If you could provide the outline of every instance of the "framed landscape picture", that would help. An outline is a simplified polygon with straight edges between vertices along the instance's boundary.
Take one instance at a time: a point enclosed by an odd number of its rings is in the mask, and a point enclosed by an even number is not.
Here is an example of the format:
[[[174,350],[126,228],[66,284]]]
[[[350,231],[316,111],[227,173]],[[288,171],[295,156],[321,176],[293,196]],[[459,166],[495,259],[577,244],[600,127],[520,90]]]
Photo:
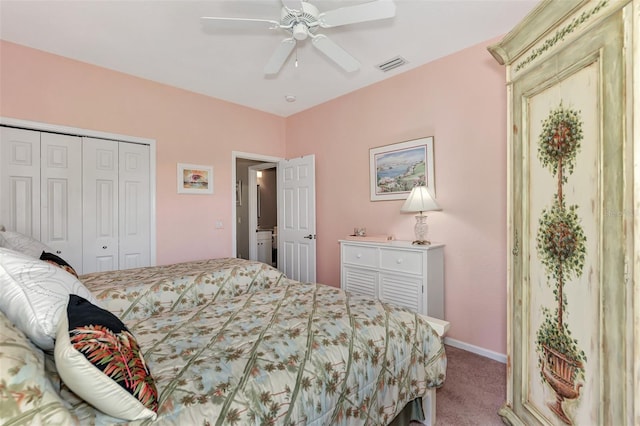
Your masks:
[[[370,149],[370,195],[371,201],[406,199],[414,186],[427,186],[435,198],[433,137],[422,138]]]
[[[177,179],[178,193],[185,194],[213,194],[213,167],[192,164],[178,163],[177,166]]]

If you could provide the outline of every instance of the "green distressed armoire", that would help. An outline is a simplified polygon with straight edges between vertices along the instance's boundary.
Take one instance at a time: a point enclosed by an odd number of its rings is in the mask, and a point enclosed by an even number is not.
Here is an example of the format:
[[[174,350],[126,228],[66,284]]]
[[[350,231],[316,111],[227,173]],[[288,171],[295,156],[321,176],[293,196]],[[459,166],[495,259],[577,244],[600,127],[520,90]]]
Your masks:
[[[640,147],[639,92],[640,0],[544,0],[501,41],[488,49],[505,68],[508,99],[508,225],[508,331],[507,399],[500,412],[505,423],[517,425],[640,425]]]

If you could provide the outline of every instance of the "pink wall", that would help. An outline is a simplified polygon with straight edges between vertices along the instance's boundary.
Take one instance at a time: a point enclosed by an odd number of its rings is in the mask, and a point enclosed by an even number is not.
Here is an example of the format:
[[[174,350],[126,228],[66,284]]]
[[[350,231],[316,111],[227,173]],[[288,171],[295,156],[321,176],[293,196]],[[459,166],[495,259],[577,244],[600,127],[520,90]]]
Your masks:
[[[437,198],[444,211],[430,214],[430,239],[445,243],[446,318],[452,323],[449,337],[501,353],[506,353],[506,247],[505,243],[506,115],[504,71],[486,51],[487,42],[285,119],[193,93],[12,44],[0,41],[0,116],[64,125],[155,139],[157,143],[157,259],[159,264],[211,257],[232,256],[231,205],[232,192],[231,154],[233,150],[273,156],[290,157],[312,153],[316,155],[318,238],[318,282],[339,286],[339,240],[357,226],[366,226],[369,233],[390,233],[401,239],[412,239],[414,217],[399,212],[402,201],[369,202],[369,148],[426,136],[434,136]],[[215,191],[214,196],[176,195],[176,162],[187,162],[214,165]],[[223,220],[224,229],[215,230],[215,220]]]
[[[369,149],[426,136],[434,136],[436,196],[443,211],[429,214],[430,240],[445,243],[445,316],[452,323],[448,337],[500,353],[506,353],[506,95],[504,71],[486,50],[487,42],[465,50],[287,118],[287,155],[291,157],[314,153],[316,158],[318,281],[337,286],[340,281],[338,240],[349,234],[355,226],[365,226],[369,234],[394,234],[397,239],[413,239],[414,215],[399,213],[403,201],[369,201]]]
[[[285,122],[283,118],[190,92],[6,42],[0,40],[0,116],[155,139],[157,148],[157,264],[213,257],[233,256],[231,243],[232,209],[231,154],[232,150],[283,157],[285,152]],[[214,196],[176,194],[176,166],[177,162],[214,165]],[[224,229],[214,229],[217,219],[223,222]]]

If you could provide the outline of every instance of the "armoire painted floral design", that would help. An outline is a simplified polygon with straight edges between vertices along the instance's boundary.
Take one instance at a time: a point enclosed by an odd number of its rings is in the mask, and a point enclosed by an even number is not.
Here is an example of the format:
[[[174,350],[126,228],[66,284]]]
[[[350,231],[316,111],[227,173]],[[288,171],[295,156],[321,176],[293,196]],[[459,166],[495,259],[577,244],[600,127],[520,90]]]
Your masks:
[[[507,399],[499,414],[507,424],[519,425],[640,425],[640,199],[640,142],[635,142],[640,123],[636,113],[640,104],[639,48],[640,44],[640,0],[544,0],[501,41],[488,49],[506,69],[508,93],[508,330]]]

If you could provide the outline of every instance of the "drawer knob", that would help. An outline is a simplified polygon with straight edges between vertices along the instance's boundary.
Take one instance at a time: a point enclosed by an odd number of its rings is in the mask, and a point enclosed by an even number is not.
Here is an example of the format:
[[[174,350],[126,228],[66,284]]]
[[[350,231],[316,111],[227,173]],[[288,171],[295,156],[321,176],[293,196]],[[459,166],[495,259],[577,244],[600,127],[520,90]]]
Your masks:
[[[401,264],[403,263],[403,259],[402,258],[398,258],[396,261],[397,264]]]
[[[61,254],[62,252],[60,250],[56,250],[56,254]]]
[[[362,254],[358,253],[356,256],[357,260],[358,259],[362,258]]]

